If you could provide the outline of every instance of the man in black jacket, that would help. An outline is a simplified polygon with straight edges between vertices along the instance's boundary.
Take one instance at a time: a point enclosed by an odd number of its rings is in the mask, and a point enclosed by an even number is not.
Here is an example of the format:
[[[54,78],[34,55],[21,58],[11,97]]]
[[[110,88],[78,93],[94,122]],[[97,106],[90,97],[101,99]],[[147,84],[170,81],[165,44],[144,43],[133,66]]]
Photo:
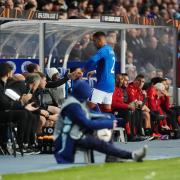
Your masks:
[[[9,95],[8,97],[5,93],[8,88],[11,89],[10,83],[9,82],[9,78],[12,78],[13,70],[12,72],[12,67],[7,63],[0,63],[0,124],[3,123],[12,122],[16,124],[17,124],[17,137],[18,137],[17,141],[20,146],[22,146],[24,142],[25,143],[29,143],[30,138],[29,136],[30,132],[30,128],[33,120],[31,115],[31,111],[34,111],[38,109],[33,107],[33,103],[28,103],[28,101],[32,98],[32,94],[25,94],[21,96],[18,100],[13,100]],[[6,133],[2,136],[1,143],[2,141],[4,142],[5,141]]]
[[[55,88],[60,86],[67,82],[70,78],[71,79],[72,74],[69,74],[68,70],[63,77],[55,81],[49,80],[51,79],[47,80],[46,88]],[[28,73],[34,73],[41,72],[40,68],[38,64],[32,64],[34,63],[27,65],[26,70],[27,68]]]

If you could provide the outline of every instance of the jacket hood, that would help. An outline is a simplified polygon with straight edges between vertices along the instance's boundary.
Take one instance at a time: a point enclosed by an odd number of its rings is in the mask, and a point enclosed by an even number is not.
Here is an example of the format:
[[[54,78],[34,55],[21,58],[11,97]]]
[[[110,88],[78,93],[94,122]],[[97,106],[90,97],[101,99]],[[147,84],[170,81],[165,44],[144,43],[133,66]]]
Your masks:
[[[83,80],[78,80],[80,81],[76,82],[74,86],[72,95],[77,99],[82,102],[87,100],[91,95],[92,94],[92,90],[88,83],[87,82]]]

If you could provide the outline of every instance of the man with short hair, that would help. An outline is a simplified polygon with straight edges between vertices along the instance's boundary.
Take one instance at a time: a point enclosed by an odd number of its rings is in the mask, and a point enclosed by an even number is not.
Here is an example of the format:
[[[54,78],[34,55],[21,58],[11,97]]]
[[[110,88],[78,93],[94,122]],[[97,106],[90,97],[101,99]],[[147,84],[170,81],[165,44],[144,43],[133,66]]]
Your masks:
[[[41,70],[39,65],[34,63],[30,63],[32,64],[28,64],[26,67],[27,72],[30,73],[40,72]]]
[[[113,48],[109,45],[108,45],[106,41],[106,37],[105,33],[100,31],[93,34],[93,39],[95,47],[96,46],[98,50],[95,55],[92,56],[86,64],[84,68],[84,71],[96,70],[96,74],[97,82],[94,88],[93,87],[93,92],[89,102],[89,106],[91,109],[95,108],[97,104],[100,104],[100,107],[103,112],[111,112],[112,95],[114,91],[115,83],[115,76],[114,78],[115,70],[115,60],[116,62],[115,54]]]
[[[71,78],[73,77],[71,76],[75,75],[71,73],[70,75],[67,70],[62,78],[55,81],[49,80],[48,82],[47,80],[46,88],[55,88],[64,84]],[[28,73],[25,73],[24,74],[25,78],[28,74],[29,73],[32,73],[41,72],[40,66],[38,64],[32,63],[26,66],[26,68]],[[49,69],[46,70],[49,71]]]
[[[17,141],[20,147],[22,147],[24,142],[25,143],[31,143],[29,135],[30,135],[30,128],[31,128],[34,121],[34,116],[33,118],[31,112],[37,110],[37,108],[33,107],[33,103],[28,103],[28,101],[32,98],[32,94],[23,94],[18,100],[14,100],[11,95],[12,94],[7,95],[6,92],[7,89],[14,89],[10,86],[13,85],[9,83],[9,79],[11,79],[13,74],[13,68],[7,63],[0,63],[0,113],[0,123],[6,123],[10,122],[17,123],[17,137],[18,137]]]
[[[152,135],[151,125],[150,118],[150,110],[146,105],[146,96],[147,96],[146,92],[142,90],[143,87],[145,82],[145,78],[144,75],[141,74],[137,75],[134,81],[128,85],[127,89],[128,98],[128,102],[132,104],[141,111],[139,111],[138,115],[138,117],[140,112],[140,114],[141,118],[136,118],[136,120],[140,120],[136,122],[137,127],[136,127],[138,135],[143,135],[143,132],[141,131],[142,127],[142,122],[140,121],[144,120],[144,123],[145,133],[147,136]],[[141,115],[142,112],[142,117]]]

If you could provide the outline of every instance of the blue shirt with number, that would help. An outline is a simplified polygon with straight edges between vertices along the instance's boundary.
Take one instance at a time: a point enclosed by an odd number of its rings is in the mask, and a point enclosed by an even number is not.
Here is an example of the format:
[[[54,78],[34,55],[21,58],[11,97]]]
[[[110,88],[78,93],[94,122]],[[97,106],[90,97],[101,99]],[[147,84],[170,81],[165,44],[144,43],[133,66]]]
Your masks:
[[[115,54],[113,48],[109,45],[106,44],[97,51],[96,54],[91,57],[88,61],[85,66],[86,71],[88,71],[92,69],[96,69],[96,72],[97,82],[94,87],[95,88],[99,90],[104,91],[109,93],[113,93],[114,91],[115,83],[115,79],[114,75],[115,71],[115,60],[116,62]]]

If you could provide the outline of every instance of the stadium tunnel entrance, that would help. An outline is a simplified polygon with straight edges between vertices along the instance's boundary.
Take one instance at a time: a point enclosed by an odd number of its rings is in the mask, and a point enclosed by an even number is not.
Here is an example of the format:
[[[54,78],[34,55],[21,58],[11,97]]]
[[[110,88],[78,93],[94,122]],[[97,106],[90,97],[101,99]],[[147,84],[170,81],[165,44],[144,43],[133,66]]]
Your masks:
[[[38,21],[34,20],[30,21],[13,21],[1,24],[0,27],[0,61],[7,61],[13,65],[15,72],[19,73],[25,71],[26,64],[33,63],[40,63],[42,70],[46,67],[61,67],[73,69],[78,67],[82,67],[86,61],[96,50],[91,39],[93,33],[97,31],[104,31],[107,35],[107,42],[112,45],[116,54],[116,73],[121,72],[127,72],[131,81],[137,74],[141,73],[145,74],[146,80],[148,81],[156,75],[167,77],[171,83],[171,99],[174,104],[180,104],[178,101],[177,86],[177,32],[175,28],[168,26],[154,26],[146,25],[124,24],[102,22],[98,19],[74,19],[72,20],[48,21]]]

